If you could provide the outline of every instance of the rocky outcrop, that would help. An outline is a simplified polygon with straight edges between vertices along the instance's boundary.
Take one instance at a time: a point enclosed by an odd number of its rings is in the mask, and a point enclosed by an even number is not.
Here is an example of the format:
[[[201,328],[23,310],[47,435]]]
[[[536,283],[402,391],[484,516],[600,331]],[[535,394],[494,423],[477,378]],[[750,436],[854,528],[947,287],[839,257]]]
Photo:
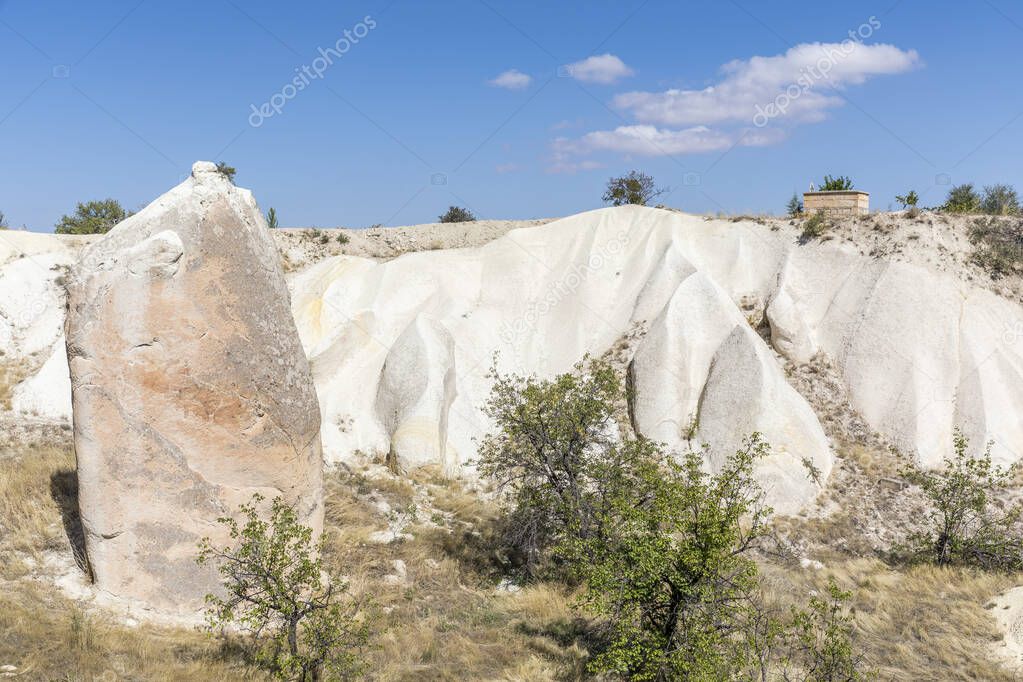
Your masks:
[[[820,352],[832,361],[853,407],[871,427],[925,466],[937,466],[951,451],[953,427],[960,426],[978,450],[991,440],[996,460],[1007,464],[1023,457],[1023,308],[927,263],[896,262],[864,255],[851,243],[830,241],[802,244],[789,226],[713,220],[669,211],[629,206],[580,214],[536,228],[515,230],[481,248],[410,254],[384,263],[345,255],[326,260],[292,277],[294,312],[324,407],[324,451],[329,461],[349,460],[359,453],[390,455],[403,467],[431,462],[471,475],[474,440],[491,427],[480,409],[491,389],[485,375],[496,351],[500,370],[545,376],[568,370],[583,354],[602,355],[637,327],[647,334],[632,346],[633,419],[639,431],[679,449],[706,441],[719,453],[728,453],[749,430],[762,431],[776,454],[761,466],[760,481],[772,490],[771,503],[781,511],[793,511],[812,497],[818,487],[808,478],[806,462],[826,476],[831,464],[831,448],[810,405],[785,381],[784,361],[802,365]]]
[[[106,237],[85,250],[70,279],[67,328],[81,515],[89,564],[99,589],[165,611],[194,611],[217,585],[215,571],[195,565],[198,540],[207,535],[219,544],[226,540],[216,520],[260,492],[268,501],[279,496],[298,507],[301,522],[318,530],[322,527],[322,459],[319,436],[320,414],[307,360],[300,347],[278,254],[251,193],[236,188],[209,163],[196,163],[190,178],[111,231]]]

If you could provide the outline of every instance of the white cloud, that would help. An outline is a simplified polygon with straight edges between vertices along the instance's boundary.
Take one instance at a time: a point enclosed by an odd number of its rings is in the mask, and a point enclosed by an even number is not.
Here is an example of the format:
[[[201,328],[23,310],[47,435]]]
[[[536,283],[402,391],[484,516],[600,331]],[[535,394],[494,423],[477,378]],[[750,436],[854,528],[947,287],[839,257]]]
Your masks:
[[[510,69],[500,74],[495,78],[487,82],[492,86],[512,90],[524,89],[530,85],[532,81],[532,77],[515,69]]]
[[[797,45],[781,55],[732,61],[722,67],[723,78],[717,83],[701,90],[669,90],[662,92],[631,92],[618,95],[613,100],[614,106],[630,112],[639,122],[674,126],[703,125],[723,122],[763,120],[765,111],[774,104],[776,113],[768,119],[783,117],[796,122],[815,122],[823,119],[828,109],[840,106],[844,101],[841,96],[826,91],[861,84],[873,76],[903,73],[920,65],[921,61],[917,52],[883,44],[867,45],[850,40],[843,43],[817,43]]]
[[[565,66],[564,70],[571,77],[582,82],[601,84],[612,84],[623,78],[633,75],[634,71],[627,66],[619,57],[610,54],[592,56],[585,59]]]
[[[734,145],[743,146],[763,146],[777,141],[779,133],[748,130],[732,134],[702,126],[698,126],[680,130],[661,129],[648,125],[620,126],[612,130],[590,132],[576,140],[561,138],[554,141],[555,155],[562,157],[600,152],[613,152],[630,155],[645,156],[658,156],[705,153],[725,150]]]
[[[837,92],[849,86],[861,84],[873,76],[903,73],[923,64],[917,52],[882,44],[868,45],[850,40],[842,43],[816,43],[799,45],[780,55],[733,61],[723,66],[720,82],[701,90],[670,90],[662,92],[631,92],[617,95],[613,100],[614,105],[630,114],[636,123],[615,128],[590,132],[576,139],[558,138],[552,144],[555,167],[574,168],[585,162],[572,161],[591,154],[608,153],[642,156],[659,156],[707,153],[726,150],[734,146],[763,146],[777,143],[786,137],[786,127],[767,127],[770,122],[806,123],[823,120],[830,109],[841,106],[845,100]]]

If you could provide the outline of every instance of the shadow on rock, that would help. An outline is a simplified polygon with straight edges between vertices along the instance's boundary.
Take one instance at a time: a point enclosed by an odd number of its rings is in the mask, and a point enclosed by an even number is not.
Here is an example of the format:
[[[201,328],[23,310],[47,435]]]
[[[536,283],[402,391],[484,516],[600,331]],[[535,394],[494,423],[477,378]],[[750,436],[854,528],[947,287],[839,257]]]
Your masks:
[[[84,533],[79,512],[77,475],[74,470],[63,469],[53,473],[50,478],[50,494],[60,511],[64,529],[72,549],[76,564],[86,573],[91,575],[86,557]]]

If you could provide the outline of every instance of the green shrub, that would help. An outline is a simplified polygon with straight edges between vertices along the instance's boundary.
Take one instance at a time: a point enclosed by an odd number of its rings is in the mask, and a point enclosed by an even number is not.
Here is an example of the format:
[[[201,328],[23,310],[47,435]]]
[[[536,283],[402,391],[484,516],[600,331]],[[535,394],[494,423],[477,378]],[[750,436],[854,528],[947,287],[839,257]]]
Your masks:
[[[495,430],[479,443],[479,472],[498,484],[505,496],[508,512],[499,534],[514,566],[533,578],[559,564],[550,550],[570,536],[590,537],[601,513],[603,479],[609,462],[638,454],[630,450],[623,451],[613,438],[616,402],[622,395],[622,385],[614,369],[606,362],[585,360],[575,366],[575,371],[547,380],[490,372],[495,384],[484,409],[495,425]]]
[[[792,218],[797,217],[803,213],[804,207],[800,196],[798,193],[794,193],[788,202],[786,206],[787,215]]]
[[[586,583],[584,606],[608,623],[610,644],[591,661],[592,672],[620,674],[636,680],[725,680],[752,666],[751,647],[744,645],[762,611],[758,602],[758,570],[751,554],[765,533],[769,509],[762,505],[762,492],[753,478],[754,463],[768,451],[765,444],[755,435],[712,476],[704,471],[703,453],[691,451],[677,461],[672,458],[645,457],[632,475],[612,476],[607,483],[609,501],[599,536],[569,540]]]
[[[524,563],[557,568],[560,575],[583,585],[578,606],[594,617],[594,653],[589,665],[591,673],[640,680],[712,680],[747,679],[858,680],[858,664],[851,641],[851,622],[843,606],[849,595],[835,591],[782,619],[762,602],[763,589],[754,554],[766,536],[770,509],[763,504],[763,491],[753,477],[755,465],[769,449],[756,433],[713,474],[706,472],[706,449],[673,455],[646,439],[619,435],[628,393],[610,364],[584,358],[572,372],[546,380],[501,375],[494,369],[495,386],[485,409],[497,428],[481,442],[479,471],[506,492],[507,510],[504,541],[516,547]]]
[[[819,187],[819,191],[838,191],[853,190],[853,182],[850,177],[843,176],[833,177],[827,174]]]
[[[270,207],[268,211],[266,217],[266,221],[269,229],[277,229],[279,226],[277,213],[274,207]]]
[[[910,535],[908,547],[896,552],[911,560],[928,562],[940,565],[960,565],[1008,571],[1023,571],[1023,538],[1019,526],[1022,510],[1018,503],[1003,507],[999,500],[1008,490],[1014,471],[993,465],[989,445],[981,455],[967,455],[968,441],[957,429],[954,435],[954,455],[946,460],[941,471],[928,472],[910,468],[902,472],[905,478],[923,489],[931,504],[926,530]]]
[[[476,216],[467,208],[454,206],[450,206],[448,210],[437,219],[441,223],[452,223],[473,222],[477,220]]]
[[[229,628],[239,628],[248,635],[248,646],[256,661],[278,679],[307,681],[354,676],[359,670],[359,651],[368,641],[368,628],[359,618],[360,605],[346,595],[348,585],[337,579],[325,585],[321,559],[323,542],[314,542],[312,529],[298,523],[295,509],[278,498],[272,502],[269,520],[264,520],[257,509],[265,499],[258,494],[238,511],[244,525],[229,516],[218,520],[228,527],[233,546],[216,548],[207,537],[201,541],[197,561],[200,565],[212,564],[218,568],[226,596],[207,594],[206,620],[208,632],[224,634]]]
[[[941,210],[951,213],[975,213],[980,211],[981,205],[981,198],[976,192],[972,183],[968,183],[952,187]]]
[[[74,215],[63,215],[55,226],[55,234],[102,234],[108,231],[131,215],[121,205],[117,200],[109,199],[91,201],[84,203],[78,203]]]
[[[783,680],[803,680],[809,682],[855,682],[873,678],[872,674],[863,671],[863,659],[856,651],[853,639],[853,619],[849,611],[848,604],[852,596],[851,592],[841,590],[835,582],[831,579],[824,593],[811,596],[807,609],[792,609],[792,621],[786,634],[789,640],[784,651],[785,669]]]
[[[919,200],[919,195],[914,191],[912,190],[905,195],[897,195],[895,198],[898,203],[905,209],[908,207],[916,207]]]
[[[992,217],[976,219],[970,233],[970,239],[975,248],[971,259],[983,268],[995,279],[1023,272],[1023,223],[1017,221],[1006,221]]]
[[[824,235],[830,226],[827,215],[824,211],[817,211],[804,222],[800,241],[805,242],[818,238]]]
[[[981,209],[984,213],[1001,216],[1020,214],[1020,203],[1018,195],[1014,188],[1004,183],[984,187],[981,203]]]
[[[0,210],[0,230],[4,230],[8,229],[8,225],[5,214]]]
[[[609,179],[602,200],[616,207],[629,204],[645,206],[656,197],[665,193],[666,189],[656,187],[654,179],[650,175],[633,170],[626,175]]]
[[[236,172],[235,168],[222,161],[217,163],[216,167],[216,171],[226,177],[229,181],[233,183]]]

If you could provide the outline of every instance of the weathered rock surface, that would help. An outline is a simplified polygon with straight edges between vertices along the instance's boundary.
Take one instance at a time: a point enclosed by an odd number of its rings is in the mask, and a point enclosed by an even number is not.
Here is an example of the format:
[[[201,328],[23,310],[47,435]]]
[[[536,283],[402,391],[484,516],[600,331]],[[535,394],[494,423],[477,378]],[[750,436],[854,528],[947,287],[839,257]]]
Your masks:
[[[632,348],[633,419],[640,432],[676,447],[705,441],[724,454],[752,429],[763,432],[776,452],[761,468],[760,479],[772,490],[771,503],[781,511],[793,511],[812,497],[817,487],[806,477],[805,459],[827,476],[833,454],[813,410],[788,384],[776,353],[799,365],[821,352],[832,360],[852,403],[868,425],[929,468],[951,454],[952,429],[960,425],[976,450],[993,440],[995,459],[1005,464],[1023,459],[1023,311],[1019,305],[930,265],[867,257],[848,242],[799,243],[794,231],[638,207],[592,211],[530,229],[514,230],[480,248],[409,254],[383,263],[346,255],[329,259],[292,276],[293,309],[313,370],[324,413],[324,450],[329,461],[350,460],[356,453],[393,454],[403,467],[437,462],[450,472],[471,472],[474,441],[491,427],[480,409],[491,387],[485,376],[496,351],[500,370],[547,375],[567,371],[583,354],[601,355],[637,326],[648,331]],[[766,323],[770,346],[753,329]]]
[[[264,221],[249,191],[236,188],[209,163],[195,164],[191,177],[86,249],[70,277],[67,327],[81,514],[89,563],[98,588],[162,611],[193,611],[217,585],[215,571],[195,565],[196,545],[204,535],[224,543],[223,529],[215,521],[258,493],[297,504],[303,524],[322,528],[322,457],[319,438],[320,414],[307,360],[300,347],[279,258]]]
[[[806,402],[789,390],[780,359],[804,368],[821,353],[864,426],[929,467],[951,453],[951,429],[960,425],[977,450],[989,441],[1000,464],[1023,460],[1023,316],[1013,278],[1001,280],[996,292],[989,277],[972,266],[968,222],[953,224],[933,213],[915,221],[893,213],[850,222],[829,240],[800,244],[798,227],[784,221],[714,220],[662,210],[625,207],[589,212],[540,226],[529,223],[487,243],[465,242],[471,248],[410,253],[384,261],[349,255],[326,259],[291,274],[293,312],[312,367],[324,419],[321,433],[328,462],[392,453],[403,468],[438,463],[446,472],[470,474],[476,438],[490,427],[479,408],[491,387],[485,376],[495,350],[502,370],[545,375],[565,371],[586,351],[597,356],[633,336],[626,355],[636,390],[632,416],[642,432],[679,447],[707,439],[726,452],[741,430],[762,429],[780,455],[762,467],[762,481],[789,494],[773,501],[779,509],[791,509],[814,492],[801,463],[805,457],[826,473],[831,453]],[[70,412],[51,378],[61,373],[49,347],[59,337],[53,280],[68,251],[67,242],[50,236],[15,233],[0,237],[0,347],[7,319],[14,359],[28,361],[34,374],[15,390],[14,405],[46,416]],[[379,232],[385,241],[395,235],[404,251],[420,234],[420,227]],[[285,251],[311,241],[298,234],[276,235]]]

